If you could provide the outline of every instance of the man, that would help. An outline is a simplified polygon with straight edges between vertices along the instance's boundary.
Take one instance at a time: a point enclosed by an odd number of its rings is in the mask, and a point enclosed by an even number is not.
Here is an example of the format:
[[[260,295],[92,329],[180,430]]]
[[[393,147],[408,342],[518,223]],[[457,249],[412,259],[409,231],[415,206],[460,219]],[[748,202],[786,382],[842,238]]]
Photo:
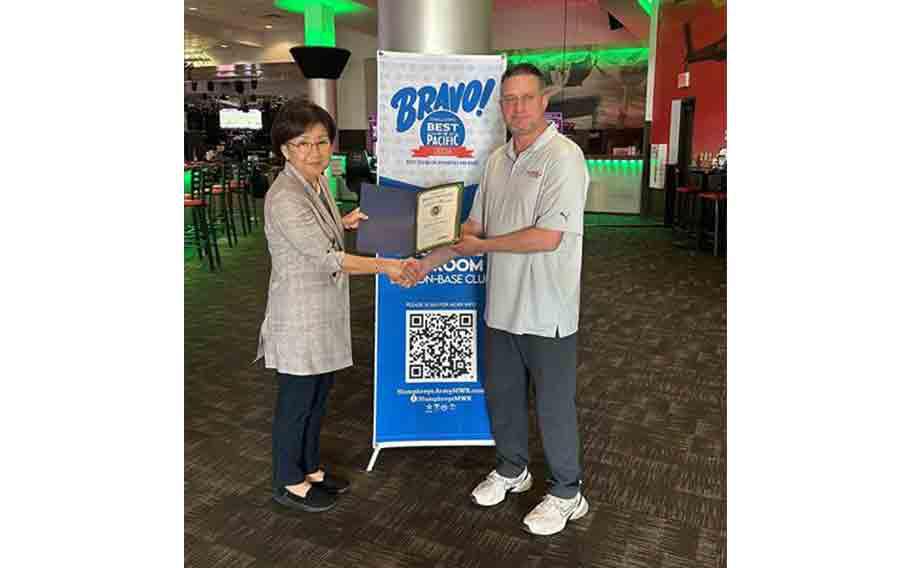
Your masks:
[[[576,333],[578,328],[580,277],[582,257],[583,214],[589,179],[583,152],[576,144],[556,131],[543,117],[548,101],[541,72],[534,65],[522,64],[506,70],[501,81],[501,110],[513,140],[495,150],[488,159],[461,241],[452,247],[437,250],[422,259],[415,278],[422,280],[428,272],[457,255],[487,254],[486,351],[486,397],[497,456],[496,468],[472,492],[472,501],[484,507],[501,503],[508,492],[520,493],[531,489],[532,479],[528,469],[528,383],[532,380],[536,395],[538,422],[552,483],[547,496],[524,519],[524,528],[533,534],[550,535],[561,531],[569,520],[576,520],[588,512],[588,503],[580,493],[581,477],[576,409]]]

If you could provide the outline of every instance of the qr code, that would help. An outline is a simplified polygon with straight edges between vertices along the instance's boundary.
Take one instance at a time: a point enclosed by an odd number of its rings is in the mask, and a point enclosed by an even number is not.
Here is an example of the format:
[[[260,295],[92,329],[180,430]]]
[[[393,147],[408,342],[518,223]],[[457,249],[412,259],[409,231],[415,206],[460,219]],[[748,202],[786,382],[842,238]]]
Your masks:
[[[406,310],[406,382],[477,382],[477,324],[476,310]]]

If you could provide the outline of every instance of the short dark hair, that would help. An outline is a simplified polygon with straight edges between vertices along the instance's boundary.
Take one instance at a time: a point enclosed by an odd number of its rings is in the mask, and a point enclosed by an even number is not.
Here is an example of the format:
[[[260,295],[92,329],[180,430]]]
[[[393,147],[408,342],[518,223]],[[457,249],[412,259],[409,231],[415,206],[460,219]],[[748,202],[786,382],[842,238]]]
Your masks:
[[[507,68],[507,69],[503,74],[500,81],[500,85],[505,82],[505,80],[511,77],[524,75],[537,77],[540,83],[541,91],[545,87],[546,83],[544,75],[538,67],[530,63],[521,63]]]
[[[317,124],[322,124],[328,133],[330,141],[334,143],[337,131],[335,122],[327,111],[320,106],[310,102],[303,98],[296,98],[285,103],[278,112],[271,129],[271,139],[272,149],[277,157],[284,158],[280,147],[290,140],[302,134]]]

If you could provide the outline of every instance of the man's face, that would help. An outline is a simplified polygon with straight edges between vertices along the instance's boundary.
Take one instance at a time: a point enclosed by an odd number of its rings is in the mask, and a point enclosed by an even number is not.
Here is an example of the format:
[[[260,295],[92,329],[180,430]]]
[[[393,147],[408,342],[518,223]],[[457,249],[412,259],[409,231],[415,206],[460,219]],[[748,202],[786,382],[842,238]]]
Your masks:
[[[513,136],[522,136],[533,132],[545,124],[544,115],[549,99],[543,94],[541,81],[534,75],[517,75],[508,78],[501,84],[500,100],[501,108],[504,120]]]

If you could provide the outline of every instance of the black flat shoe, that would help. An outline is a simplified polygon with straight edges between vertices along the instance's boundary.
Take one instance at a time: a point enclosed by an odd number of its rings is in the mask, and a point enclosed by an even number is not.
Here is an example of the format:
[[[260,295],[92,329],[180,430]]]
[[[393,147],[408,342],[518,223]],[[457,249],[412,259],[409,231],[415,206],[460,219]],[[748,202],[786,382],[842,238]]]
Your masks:
[[[334,495],[346,493],[350,487],[350,482],[342,478],[334,476],[328,474],[324,474],[324,479],[320,482],[316,482],[310,481],[312,486],[321,489],[327,493]]]
[[[336,503],[336,497],[323,489],[319,488],[316,484],[312,484],[305,497],[302,497],[289,491],[284,487],[273,494],[273,500],[278,503],[287,507],[308,512],[321,512],[326,511],[334,507]]]

